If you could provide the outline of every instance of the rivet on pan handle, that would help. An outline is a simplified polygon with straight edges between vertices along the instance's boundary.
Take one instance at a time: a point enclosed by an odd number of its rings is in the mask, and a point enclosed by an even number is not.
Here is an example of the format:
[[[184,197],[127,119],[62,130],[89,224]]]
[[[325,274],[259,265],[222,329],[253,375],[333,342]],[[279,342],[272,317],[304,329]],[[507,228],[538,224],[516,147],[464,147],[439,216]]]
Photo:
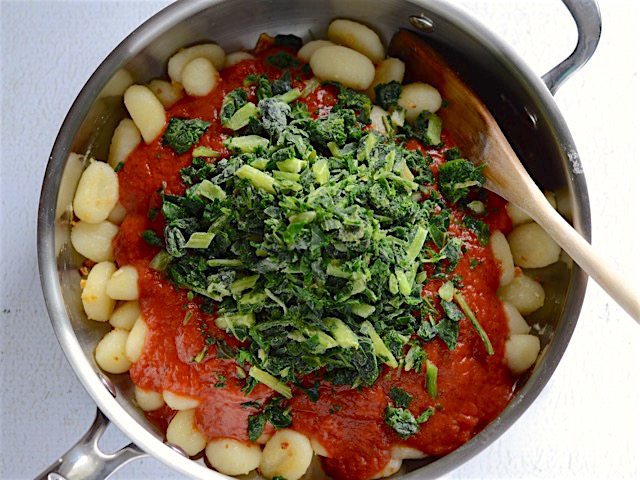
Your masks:
[[[583,66],[591,58],[597,47],[601,36],[602,20],[599,8],[596,0],[562,0],[571,14],[577,26],[578,40],[575,48],[571,55],[544,75],[542,78],[553,96],[562,84]]]
[[[112,454],[106,454],[98,448],[98,442],[109,424],[109,420],[101,411],[97,410],[96,417],[90,428],[76,444],[43,472],[34,479],[37,480],[104,480],[121,467],[131,461],[148,455],[132,443]]]

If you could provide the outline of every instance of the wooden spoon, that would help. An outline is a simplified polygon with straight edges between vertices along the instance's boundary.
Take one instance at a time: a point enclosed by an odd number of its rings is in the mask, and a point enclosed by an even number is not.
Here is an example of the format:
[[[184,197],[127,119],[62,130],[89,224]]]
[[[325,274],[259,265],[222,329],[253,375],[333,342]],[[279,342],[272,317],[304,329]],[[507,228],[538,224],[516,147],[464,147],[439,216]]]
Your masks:
[[[570,255],[572,259],[640,324],[640,300],[631,287],[633,283],[622,278],[608,263],[598,256],[591,245],[565,221],[563,217],[553,208],[528,174],[488,109],[433,48],[415,34],[403,30],[394,35],[389,48],[389,55],[403,60],[407,66],[407,76],[429,83],[438,89],[449,105],[438,112],[452,138],[467,158],[478,164],[485,164],[486,188],[496,193],[528,214]]]

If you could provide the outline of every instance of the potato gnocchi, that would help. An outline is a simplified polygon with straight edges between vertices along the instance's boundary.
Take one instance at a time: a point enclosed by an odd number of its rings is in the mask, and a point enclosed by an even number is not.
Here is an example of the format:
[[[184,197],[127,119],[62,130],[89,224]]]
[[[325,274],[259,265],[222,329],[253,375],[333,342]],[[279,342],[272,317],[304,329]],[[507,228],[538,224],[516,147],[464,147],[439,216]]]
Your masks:
[[[504,202],[493,214],[487,209],[474,166],[442,140],[438,111],[444,101],[436,87],[420,82],[404,84],[405,63],[389,56],[378,34],[367,25],[339,18],[328,25],[327,38],[303,42],[293,35],[262,36],[254,50],[229,53],[213,42],[191,46],[175,53],[168,61],[168,79],[153,79],[145,86],[128,77],[120,90],[128,116],[114,130],[106,163],[92,160],[82,174],[73,201],[72,246],[85,260],[80,296],[87,318],[113,327],[97,344],[94,355],[97,366],[111,375],[132,371],[134,401],[140,409],[167,420],[166,441],[193,457],[203,452],[210,467],[225,475],[256,475],[293,480],[318,474],[367,480],[396,474],[405,459],[425,458],[447,447],[405,441],[423,428],[436,428],[428,420],[442,409],[456,410],[462,389],[470,389],[468,402],[482,401],[481,386],[439,385],[451,381],[452,362],[461,362],[456,349],[459,330],[475,344],[473,356],[482,356],[482,377],[507,369],[518,376],[534,367],[542,346],[525,317],[545,305],[545,288],[528,269],[545,267],[559,260],[561,249],[520,209]],[[312,292],[327,285],[340,289],[332,316],[313,313],[314,323],[305,323],[306,304],[321,305]],[[268,276],[280,268],[270,249],[287,244],[280,258],[303,257],[310,244],[320,253],[304,264],[289,267],[278,277]],[[155,159],[144,166],[149,175],[176,175],[156,185],[132,176],[145,157]],[[384,437],[387,459],[374,468],[367,462],[373,443]],[[238,214],[237,228],[251,224],[240,239],[220,227]],[[326,369],[326,377],[294,376],[296,365],[310,361],[308,373]],[[428,210],[416,216],[425,197],[437,200],[443,216]],[[261,213],[239,213],[242,206],[231,203],[245,196]],[[502,215],[513,228],[488,228],[490,215]],[[496,396],[504,388],[504,408],[514,388],[494,379]],[[377,429],[374,433],[359,425],[345,427],[345,419],[361,418]],[[394,229],[386,226],[409,214],[411,221]],[[223,91],[219,111],[206,103]],[[278,352],[292,348],[296,352],[288,364]],[[315,226],[306,241],[296,243],[297,234]],[[283,327],[294,314],[300,319],[293,330]],[[275,225],[284,218],[282,230],[263,231],[264,225]],[[438,166],[424,151],[446,158]],[[293,295],[282,286],[298,278]],[[338,393],[325,393],[331,382],[340,385]],[[358,466],[347,476],[346,466],[357,458]],[[244,64],[258,73],[240,76]],[[429,344],[442,354],[432,356],[423,345]],[[281,208],[305,208],[283,216]],[[233,430],[221,437],[221,423]],[[234,419],[241,419],[247,426],[238,429]],[[190,116],[191,109],[211,115]],[[382,380],[381,372],[398,371]],[[175,168],[177,157],[187,168]],[[280,336],[276,346],[269,335]]]

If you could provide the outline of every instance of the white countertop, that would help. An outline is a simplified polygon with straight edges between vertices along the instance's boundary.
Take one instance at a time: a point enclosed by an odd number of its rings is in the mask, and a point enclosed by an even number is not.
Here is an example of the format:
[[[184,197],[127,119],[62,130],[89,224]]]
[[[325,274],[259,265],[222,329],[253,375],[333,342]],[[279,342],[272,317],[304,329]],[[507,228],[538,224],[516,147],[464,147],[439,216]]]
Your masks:
[[[0,371],[2,376],[0,430],[0,479],[30,479],[80,438],[92,421],[96,408],[70,369],[51,329],[40,289],[36,260],[35,225],[40,186],[48,155],[59,127],[76,94],[102,59],[133,29],[169,2],[163,1],[110,2],[0,1],[2,114],[0,171],[1,193],[0,266]],[[511,429],[485,451],[446,477],[450,479],[487,478],[640,479],[640,329],[594,284],[590,282],[578,327],[556,372],[536,402]],[[601,0],[605,27],[600,47],[591,62],[562,88],[556,97],[580,152],[591,198],[594,245],[640,290],[639,224],[640,138],[640,56],[639,1]],[[559,0],[465,0],[460,3],[503,38],[541,75],[573,49],[576,28]],[[180,476],[149,457],[126,466],[114,477],[120,479],[168,479]],[[115,449],[129,441],[112,426],[103,441],[106,449]]]

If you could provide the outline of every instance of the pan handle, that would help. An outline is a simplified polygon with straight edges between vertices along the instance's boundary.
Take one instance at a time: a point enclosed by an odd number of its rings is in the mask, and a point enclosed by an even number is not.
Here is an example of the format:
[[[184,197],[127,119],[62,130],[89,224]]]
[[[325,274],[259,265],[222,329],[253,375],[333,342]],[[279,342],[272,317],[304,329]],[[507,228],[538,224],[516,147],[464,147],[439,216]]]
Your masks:
[[[98,409],[93,423],[90,428],[74,446],[55,462],[35,478],[35,480],[100,480],[108,478],[111,474],[130,461],[148,455],[132,443],[112,454],[106,454],[98,448],[98,443],[109,423],[108,418]]]
[[[595,51],[600,40],[602,24],[602,20],[599,7],[596,0],[562,0],[571,14],[577,26],[578,38],[576,46],[573,52],[563,61],[548,72],[544,74],[542,78],[553,96],[562,84],[583,66],[591,57]]]

